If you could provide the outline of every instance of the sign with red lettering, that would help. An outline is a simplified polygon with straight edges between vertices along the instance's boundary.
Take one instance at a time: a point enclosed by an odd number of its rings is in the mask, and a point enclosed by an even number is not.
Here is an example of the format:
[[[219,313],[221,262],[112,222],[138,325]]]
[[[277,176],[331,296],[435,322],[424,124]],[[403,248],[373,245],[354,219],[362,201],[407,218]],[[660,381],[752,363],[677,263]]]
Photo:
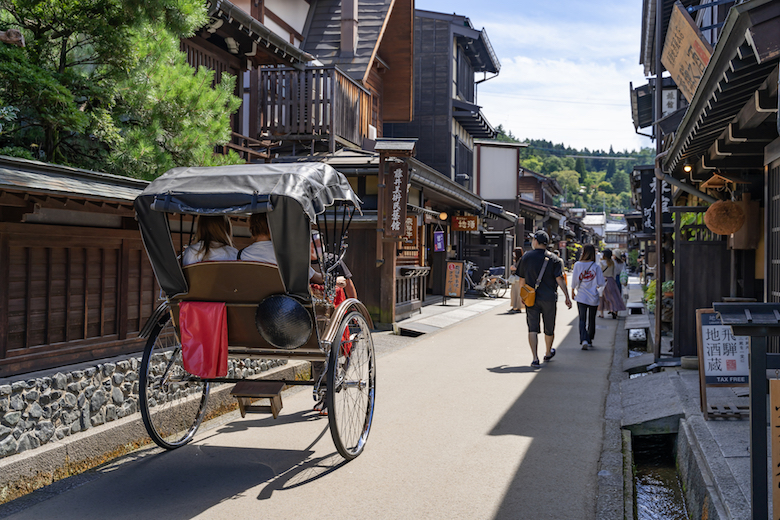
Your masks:
[[[445,297],[462,298],[463,296],[464,266],[464,261],[449,261],[447,264],[445,284]]]

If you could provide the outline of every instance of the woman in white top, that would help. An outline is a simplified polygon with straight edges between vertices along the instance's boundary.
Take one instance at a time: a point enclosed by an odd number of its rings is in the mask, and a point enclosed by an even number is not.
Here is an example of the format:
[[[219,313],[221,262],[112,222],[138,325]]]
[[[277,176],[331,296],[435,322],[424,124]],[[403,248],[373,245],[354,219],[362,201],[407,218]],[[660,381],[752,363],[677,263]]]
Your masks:
[[[599,317],[604,317],[604,311],[609,312],[613,318],[617,319],[617,313],[626,309],[619,289],[615,280],[615,272],[616,268],[615,263],[612,258],[612,251],[607,248],[604,252],[604,260],[601,266],[606,281],[599,305]]]
[[[232,244],[232,229],[229,218],[225,215],[213,216],[198,215],[197,220],[196,243],[186,248],[183,254],[182,261],[184,266],[205,261],[229,261],[236,260],[238,251]]]
[[[277,262],[268,224],[266,213],[256,213],[250,217],[249,222],[250,232],[254,241],[253,243],[238,252],[238,260],[247,261],[262,262],[277,265]],[[322,283],[322,276],[309,266],[309,278],[312,283]]]
[[[599,303],[599,297],[598,288],[605,285],[605,279],[600,265],[596,260],[595,247],[591,244],[587,244],[583,248],[580,260],[575,263],[572,275],[572,285],[571,289],[572,297],[577,303],[579,315],[579,328],[580,340],[583,351],[592,346],[592,342],[595,336],[596,326],[595,327],[596,313]]]
[[[621,252],[617,251],[613,256],[615,267],[614,277],[618,288],[619,293],[620,293],[622,297],[622,291],[623,287],[620,280],[621,274],[625,269],[626,266]]]

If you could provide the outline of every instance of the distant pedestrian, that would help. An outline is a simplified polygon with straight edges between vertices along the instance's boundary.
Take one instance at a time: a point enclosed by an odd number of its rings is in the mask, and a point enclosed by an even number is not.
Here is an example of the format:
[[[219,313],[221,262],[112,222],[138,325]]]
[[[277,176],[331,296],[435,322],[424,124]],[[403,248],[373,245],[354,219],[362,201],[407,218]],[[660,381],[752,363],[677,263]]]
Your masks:
[[[596,261],[595,247],[591,244],[586,244],[583,249],[580,260],[575,263],[572,278],[571,296],[577,302],[579,317],[579,336],[582,349],[586,350],[593,345],[596,329],[596,314],[599,303],[599,295],[598,288],[605,286],[605,281],[601,267]]]
[[[602,270],[606,281],[599,304],[599,317],[603,318],[605,311],[609,312],[615,320],[617,317],[617,313],[626,309],[615,279],[615,263],[612,258],[612,251],[606,248],[603,253],[604,259],[601,264]]]
[[[618,291],[622,296],[622,292],[621,273],[626,269],[626,265],[624,261],[622,253],[618,251],[613,256],[615,264],[615,275],[614,277],[617,285]]]
[[[520,296],[520,288],[519,277],[518,280],[511,284],[511,291],[510,295],[511,305],[510,313],[520,313],[524,307],[524,305]],[[523,251],[522,247],[516,247],[513,251],[513,263],[510,267],[511,275],[517,276],[519,265],[523,255]]]
[[[521,288],[523,284],[534,286],[538,283],[534,305],[527,308],[527,322],[529,330],[529,345],[531,349],[533,358],[532,366],[536,367],[540,365],[538,354],[538,335],[541,331],[540,319],[543,319],[546,348],[545,362],[551,360],[556,353],[553,347],[558,286],[563,290],[567,307],[571,309],[572,305],[563,276],[563,268],[561,260],[556,256],[547,252],[546,248],[549,241],[549,235],[540,229],[532,235],[531,243],[533,249],[523,255],[517,273],[520,278]]]

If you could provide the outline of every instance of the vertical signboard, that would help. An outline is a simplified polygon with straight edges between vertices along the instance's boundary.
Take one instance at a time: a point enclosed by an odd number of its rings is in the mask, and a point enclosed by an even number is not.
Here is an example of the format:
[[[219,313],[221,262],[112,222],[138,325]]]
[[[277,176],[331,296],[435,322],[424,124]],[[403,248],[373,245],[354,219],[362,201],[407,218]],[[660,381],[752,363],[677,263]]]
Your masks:
[[[713,309],[696,309],[696,316],[697,338],[699,369],[701,408],[705,418],[709,416],[706,392],[706,386],[749,386],[749,369],[748,360],[750,341],[748,336],[735,336],[730,326],[723,325],[720,319]]]
[[[445,251],[445,236],[444,231],[433,231],[434,252],[441,252]]]
[[[447,264],[445,284],[445,297],[460,298],[462,306],[463,294],[464,268],[464,261],[448,261]]]
[[[418,231],[417,216],[413,215],[407,215],[405,219],[405,225],[403,239],[404,244],[406,249],[414,248],[418,248],[418,243],[417,239],[418,235]]]
[[[703,37],[696,24],[681,3],[677,0],[673,7],[661,59],[663,65],[670,73],[676,84],[687,100],[690,102],[712,54],[712,47]]]
[[[409,173],[407,163],[390,163],[390,173],[386,178],[386,182],[387,186],[385,190],[387,198],[386,209],[387,207],[387,223],[385,229],[385,236],[392,237],[402,237],[405,233],[405,228],[408,180]]]
[[[656,191],[661,184],[662,194],[662,202],[663,220],[664,228],[668,227],[672,228],[672,216],[669,207],[671,203],[671,186],[665,181],[660,181],[656,178],[653,169],[643,169],[641,172],[641,193],[642,215],[642,224],[644,233],[654,233],[655,229],[657,200],[656,199]]]
[[[769,379],[770,406],[770,423],[771,441],[770,439],[772,478],[772,488],[773,520],[780,519],[780,379]]]

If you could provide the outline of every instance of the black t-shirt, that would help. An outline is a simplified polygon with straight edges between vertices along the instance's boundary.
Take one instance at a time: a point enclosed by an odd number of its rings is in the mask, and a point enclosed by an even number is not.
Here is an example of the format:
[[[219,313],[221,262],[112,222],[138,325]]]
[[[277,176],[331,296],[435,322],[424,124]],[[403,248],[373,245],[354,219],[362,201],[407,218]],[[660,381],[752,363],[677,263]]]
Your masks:
[[[521,259],[519,268],[517,273],[519,277],[524,278],[527,285],[534,286],[544,263],[545,254],[549,257],[549,261],[543,275],[539,286],[536,290],[536,300],[553,301],[557,300],[557,284],[556,277],[563,277],[563,268],[561,260],[555,255],[551,253],[547,253],[545,249],[534,249],[525,253]]]

